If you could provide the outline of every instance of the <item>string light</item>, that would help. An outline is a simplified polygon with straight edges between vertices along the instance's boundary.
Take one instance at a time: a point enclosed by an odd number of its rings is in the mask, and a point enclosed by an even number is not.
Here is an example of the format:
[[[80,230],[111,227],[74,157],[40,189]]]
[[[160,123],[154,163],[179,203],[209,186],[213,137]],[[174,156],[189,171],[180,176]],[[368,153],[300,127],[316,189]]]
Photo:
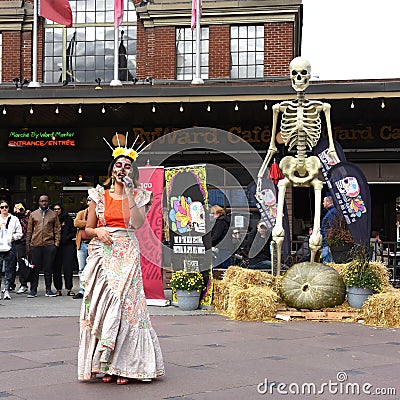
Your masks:
[[[7,114],[7,110],[6,109],[4,105],[3,109],[2,113],[3,111],[3,115],[6,115]]]
[[[29,113],[32,115],[34,112],[33,108],[31,105]]]
[[[234,110],[237,111],[239,110],[239,107],[237,101],[235,104]]]
[[[352,100],[350,107],[352,109],[356,108],[355,107],[354,101]]]
[[[58,114],[59,114],[59,110],[58,106],[56,106],[55,113]]]
[[[82,109],[81,105],[79,105],[78,112],[80,114],[82,114]]]
[[[265,100],[264,106],[264,110],[267,111],[268,110],[268,106],[266,101]]]
[[[151,111],[154,113],[156,112],[156,108],[155,103],[153,103]]]
[[[386,106],[384,100],[385,99],[382,99],[381,103],[381,107],[383,110]]]
[[[210,103],[208,103],[207,108],[207,112],[210,112],[211,111],[211,107]]]
[[[182,112],[184,111],[183,105],[181,101],[179,111]]]
[[[106,112],[106,111],[104,104],[101,110],[101,111],[104,115]]]

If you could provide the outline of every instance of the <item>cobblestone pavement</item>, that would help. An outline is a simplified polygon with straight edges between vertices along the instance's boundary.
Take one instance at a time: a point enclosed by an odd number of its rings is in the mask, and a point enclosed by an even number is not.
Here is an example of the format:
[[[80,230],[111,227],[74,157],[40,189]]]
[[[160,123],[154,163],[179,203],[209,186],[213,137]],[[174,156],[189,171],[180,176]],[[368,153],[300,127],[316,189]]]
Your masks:
[[[23,295],[12,294],[12,301],[0,300],[0,398],[35,400],[58,399],[78,400],[107,399],[173,400],[278,399],[295,399],[304,398],[328,400],[333,399],[399,399],[400,342],[399,329],[376,328],[354,323],[339,323],[296,321],[271,323],[232,321],[208,311],[183,312],[175,307],[149,307],[154,327],[159,336],[166,368],[166,376],[150,383],[134,381],[126,386],[102,383],[100,377],[89,383],[77,382],[76,373],[80,301],[68,297],[46,298],[42,289],[37,298],[28,299]]]

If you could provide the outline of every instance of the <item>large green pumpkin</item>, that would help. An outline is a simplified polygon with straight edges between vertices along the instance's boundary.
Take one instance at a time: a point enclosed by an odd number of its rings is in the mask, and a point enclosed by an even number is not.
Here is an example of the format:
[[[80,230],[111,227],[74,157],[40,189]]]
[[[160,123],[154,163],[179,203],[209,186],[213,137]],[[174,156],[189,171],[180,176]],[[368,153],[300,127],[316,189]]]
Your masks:
[[[323,264],[312,262],[303,262],[292,266],[286,273],[282,280],[281,295],[284,301],[288,306],[300,309],[320,309],[339,305],[344,302],[346,293],[346,286],[341,276],[331,267]]]

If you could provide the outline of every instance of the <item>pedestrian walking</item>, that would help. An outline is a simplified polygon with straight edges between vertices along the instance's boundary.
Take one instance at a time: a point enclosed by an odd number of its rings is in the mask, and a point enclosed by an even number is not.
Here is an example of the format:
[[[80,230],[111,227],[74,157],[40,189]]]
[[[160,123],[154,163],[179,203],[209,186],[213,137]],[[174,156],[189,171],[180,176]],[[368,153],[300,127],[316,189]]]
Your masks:
[[[26,234],[28,223],[30,213],[27,212],[25,204],[21,202],[17,202],[14,206],[14,215],[18,218],[21,225],[22,231],[22,235],[21,239],[15,241],[15,246],[16,256],[13,262],[13,271],[17,269],[18,264],[18,274],[19,278],[20,286],[16,293],[21,294],[28,292],[28,283],[31,279],[31,274],[32,270],[29,266],[29,263],[26,256]]]
[[[4,262],[5,266],[5,279],[3,293],[3,300],[11,300],[10,291],[10,286],[12,278],[12,264],[15,258],[15,241],[20,239],[22,236],[22,228],[17,217],[9,213],[9,203],[5,200],[1,200],[0,203],[0,272],[0,287],[1,285],[1,273]]]
[[[36,210],[32,211],[28,221],[28,226],[26,236],[26,250],[28,258],[30,258],[34,267],[32,281],[28,298],[33,298],[37,296],[37,291],[39,280],[39,272],[41,268],[43,269],[46,291],[44,296],[51,297],[56,297],[55,293],[51,289],[53,267],[58,245],[60,244],[61,229],[59,220],[57,214],[49,208],[49,197],[46,195],[40,195],[38,203],[40,207]]]
[[[51,207],[58,217],[61,228],[61,233],[60,244],[57,249],[53,267],[53,282],[56,289],[56,296],[62,296],[62,274],[64,277],[64,282],[68,297],[69,296],[74,296],[75,294],[72,289],[73,285],[73,270],[75,253],[73,240],[76,235],[76,231],[73,225],[73,220],[60,203],[56,203]]]

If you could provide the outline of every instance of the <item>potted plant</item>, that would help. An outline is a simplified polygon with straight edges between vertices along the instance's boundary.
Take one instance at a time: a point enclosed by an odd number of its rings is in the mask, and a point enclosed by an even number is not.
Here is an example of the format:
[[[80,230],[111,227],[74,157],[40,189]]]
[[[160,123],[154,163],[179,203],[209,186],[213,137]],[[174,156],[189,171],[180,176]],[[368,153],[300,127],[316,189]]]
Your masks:
[[[345,221],[343,217],[340,216],[334,220],[332,225],[327,234],[325,240],[331,251],[332,256],[335,262],[339,264],[344,263],[350,260],[350,252],[354,244],[354,241]]]
[[[355,245],[350,252],[352,260],[346,264],[341,273],[347,287],[348,295],[348,301],[350,306],[356,308],[361,308],[365,300],[372,294],[382,292],[385,287],[389,285],[389,274],[385,265],[378,262],[371,262],[369,250],[367,246],[359,245]]]
[[[173,272],[170,281],[170,285],[172,289],[176,291],[176,293],[178,300],[178,305],[181,309],[186,310],[193,310],[198,308],[199,304],[200,295],[204,287],[204,280],[201,272],[190,272],[184,269]]]

